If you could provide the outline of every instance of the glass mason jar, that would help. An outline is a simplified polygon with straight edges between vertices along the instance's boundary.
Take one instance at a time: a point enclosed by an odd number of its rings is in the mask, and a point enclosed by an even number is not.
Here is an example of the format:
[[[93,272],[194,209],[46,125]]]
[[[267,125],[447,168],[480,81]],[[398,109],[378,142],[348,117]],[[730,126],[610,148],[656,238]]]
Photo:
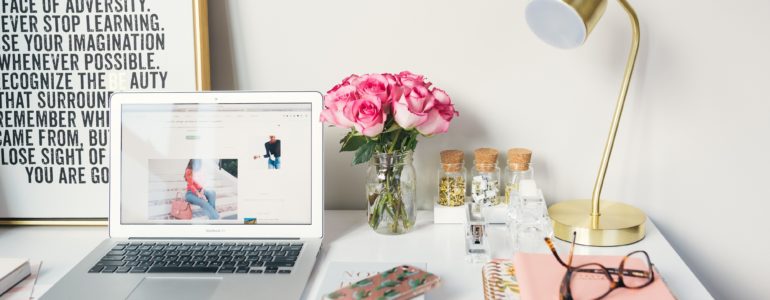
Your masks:
[[[512,162],[508,162],[508,165],[505,170],[503,177],[504,192],[505,192],[504,198],[502,200],[503,203],[510,204],[512,192],[519,191],[519,184],[521,180],[534,179],[534,171],[532,167],[531,163],[518,162],[516,163]]]
[[[442,163],[438,171],[438,204],[444,206],[461,206],[465,204],[466,186],[466,177],[467,171],[463,163]]]
[[[369,225],[378,233],[387,234],[400,234],[409,232],[413,229],[416,219],[416,178],[411,151],[405,152],[375,153],[370,161],[367,173],[366,190],[368,208],[367,212]]]
[[[475,167],[472,170],[471,177],[471,195],[474,204],[479,204],[485,206],[492,206],[500,204],[499,196],[500,176],[500,170],[496,163],[491,163],[479,162],[478,160],[474,162]]]

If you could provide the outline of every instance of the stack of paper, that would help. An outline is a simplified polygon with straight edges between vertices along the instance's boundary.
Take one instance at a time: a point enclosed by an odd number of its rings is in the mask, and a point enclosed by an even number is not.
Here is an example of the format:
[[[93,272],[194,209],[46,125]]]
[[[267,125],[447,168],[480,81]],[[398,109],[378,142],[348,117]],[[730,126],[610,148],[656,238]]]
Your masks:
[[[0,295],[4,294],[5,292],[31,274],[31,270],[29,262],[27,259],[11,258],[0,258]]]

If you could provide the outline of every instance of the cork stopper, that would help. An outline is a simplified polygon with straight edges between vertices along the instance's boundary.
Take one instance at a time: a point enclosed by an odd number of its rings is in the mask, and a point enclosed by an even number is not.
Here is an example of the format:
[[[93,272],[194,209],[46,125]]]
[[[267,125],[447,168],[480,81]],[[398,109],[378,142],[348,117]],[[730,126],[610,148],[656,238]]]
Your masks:
[[[529,165],[531,160],[532,152],[531,150],[524,148],[510,148],[507,153],[507,162],[508,166],[511,170],[520,171],[525,171],[529,169]]]
[[[459,172],[462,168],[464,161],[464,152],[460,150],[445,150],[440,152],[442,168],[443,168],[445,172]]]
[[[480,172],[490,172],[494,171],[497,163],[498,150],[491,148],[479,148],[474,151],[475,161],[475,168]]]

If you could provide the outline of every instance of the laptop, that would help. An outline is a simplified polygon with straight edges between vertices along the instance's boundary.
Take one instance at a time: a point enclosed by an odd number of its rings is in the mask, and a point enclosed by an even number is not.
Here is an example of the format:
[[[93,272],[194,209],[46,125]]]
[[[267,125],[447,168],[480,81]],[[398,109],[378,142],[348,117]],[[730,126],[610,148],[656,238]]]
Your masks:
[[[320,115],[322,96],[316,92],[209,92],[203,93],[115,93],[111,101],[111,177],[109,207],[109,238],[103,242],[54,285],[42,298],[48,299],[300,299],[313,268],[321,243],[323,223],[322,144],[322,127],[316,116]]]

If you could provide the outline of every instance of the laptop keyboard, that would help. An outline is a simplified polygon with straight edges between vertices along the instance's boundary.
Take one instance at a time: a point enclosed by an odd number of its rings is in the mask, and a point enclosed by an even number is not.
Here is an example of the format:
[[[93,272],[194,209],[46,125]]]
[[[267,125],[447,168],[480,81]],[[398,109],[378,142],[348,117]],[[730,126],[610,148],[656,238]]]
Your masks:
[[[167,242],[122,242],[117,244],[90,269],[88,273],[228,273],[251,274],[290,274],[303,246],[302,242]]]

